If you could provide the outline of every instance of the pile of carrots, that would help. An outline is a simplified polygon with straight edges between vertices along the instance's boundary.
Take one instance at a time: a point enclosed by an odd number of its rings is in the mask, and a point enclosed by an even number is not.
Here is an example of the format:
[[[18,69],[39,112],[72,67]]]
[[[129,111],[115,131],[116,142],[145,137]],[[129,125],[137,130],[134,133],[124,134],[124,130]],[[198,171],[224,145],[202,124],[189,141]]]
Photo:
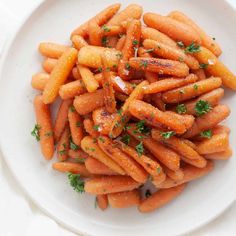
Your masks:
[[[34,99],[36,122],[32,135],[40,142],[42,153],[47,160],[52,159],[56,144],[57,162],[52,165],[55,170],[68,173],[69,182],[76,191],[89,193],[96,196],[98,206],[103,210],[108,207],[121,208],[137,206],[140,212],[150,212],[163,206],[181,194],[187,183],[206,175],[214,169],[213,160],[228,160],[233,153],[229,145],[229,127],[218,124],[228,117],[230,113],[229,107],[219,103],[224,95],[223,86],[236,90],[236,78],[218,58],[222,52],[216,41],[212,38],[187,16],[181,12],[174,11],[165,16],[154,13],[146,13],[142,15],[142,7],[133,3],[118,13],[121,4],[113,4],[74,30],[71,35],[71,45],[64,45],[48,42],[39,43],[39,51],[45,59],[42,65],[44,71],[33,75],[31,83],[32,87],[40,92]],[[152,193],[141,194],[142,186],[149,181],[157,190]],[[60,99],[60,105],[54,122],[50,110],[56,100]],[[141,24],[141,17],[145,24]]]

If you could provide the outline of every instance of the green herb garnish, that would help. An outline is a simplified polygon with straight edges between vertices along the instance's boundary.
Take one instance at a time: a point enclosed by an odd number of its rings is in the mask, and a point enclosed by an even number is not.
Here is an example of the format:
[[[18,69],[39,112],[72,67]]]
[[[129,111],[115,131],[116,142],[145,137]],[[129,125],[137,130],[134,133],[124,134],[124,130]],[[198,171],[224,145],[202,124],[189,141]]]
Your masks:
[[[69,107],[69,109],[71,112],[75,112],[75,107],[73,105]]]
[[[129,63],[127,62],[125,65],[126,70],[130,70],[130,68],[131,68]]]
[[[192,43],[188,46],[185,48],[185,53],[190,53],[190,54],[198,52],[200,52],[200,45],[198,45],[193,42],[194,43]]]
[[[179,114],[185,114],[187,112],[187,108],[186,108],[185,104],[178,104],[176,107],[176,112]]]
[[[45,136],[48,137],[52,137],[53,135],[53,131],[49,131],[45,133]]]
[[[74,150],[75,151],[79,149],[79,146],[75,144],[72,140],[71,138],[70,141],[70,149]]]
[[[200,63],[199,66],[200,69],[206,69],[207,68],[209,64],[207,63]]]
[[[81,122],[79,121],[76,122],[76,127],[81,127]]]
[[[205,130],[207,131],[202,131],[200,134],[200,136],[206,138],[210,139],[212,136],[212,130]]]
[[[176,134],[175,133],[174,131],[169,131],[167,132],[161,132],[161,136],[165,139],[168,139]]]
[[[144,151],[143,142],[140,142],[135,148],[138,154],[138,156],[139,156],[143,155]]]
[[[102,28],[105,32],[110,32],[110,29],[107,27],[109,26],[103,25]]]
[[[145,125],[146,121],[144,120],[140,120],[140,121],[136,123],[136,131],[139,133],[146,134],[146,135],[150,133],[150,128]]]
[[[132,44],[134,45],[138,45],[139,41],[137,40],[133,40]]]
[[[93,128],[94,130],[98,131],[100,127],[99,125],[94,125]]]
[[[40,141],[40,137],[39,133],[40,127],[41,129],[40,125],[36,124],[35,125],[32,131],[31,130],[31,135],[36,138],[37,141]]]
[[[194,90],[198,90],[198,85],[196,84],[193,85]]]
[[[212,108],[211,106],[207,101],[203,100],[199,100],[196,104],[195,107],[195,111],[198,116],[204,115],[205,114],[209,112]]]
[[[82,179],[81,181],[80,174],[78,174],[68,173],[68,179],[70,184],[76,192],[81,193],[85,192],[84,191],[84,182]]]

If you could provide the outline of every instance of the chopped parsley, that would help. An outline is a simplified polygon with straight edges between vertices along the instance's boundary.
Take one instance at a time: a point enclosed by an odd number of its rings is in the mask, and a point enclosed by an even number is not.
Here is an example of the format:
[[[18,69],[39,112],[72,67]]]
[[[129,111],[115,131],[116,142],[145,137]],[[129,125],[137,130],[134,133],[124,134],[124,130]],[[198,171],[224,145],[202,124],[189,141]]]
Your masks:
[[[81,122],[79,121],[76,122],[76,127],[81,127]]]
[[[185,47],[184,43],[182,41],[178,41],[177,44],[178,47],[183,48]]]
[[[103,143],[105,142],[104,138],[101,136],[97,138]]]
[[[81,193],[85,192],[84,191],[84,182],[82,179],[81,181],[80,174],[78,174],[68,173],[68,179],[70,184],[76,192]]]
[[[198,85],[196,84],[193,85],[194,90],[198,90]]]
[[[143,155],[144,151],[143,142],[140,142],[135,148],[138,154],[138,156],[139,156]]]
[[[140,66],[141,67],[147,68],[148,64],[148,62],[146,61],[141,61]]]
[[[131,68],[129,63],[127,62],[125,65],[126,70],[130,70],[130,68]]]
[[[159,174],[161,172],[162,168],[160,167],[161,166],[157,167],[157,173]]]
[[[66,154],[66,149],[62,149],[64,150],[60,150],[59,153],[61,156]]]
[[[207,131],[202,131],[200,134],[200,136],[206,138],[210,139],[212,136],[212,130],[205,130]]]
[[[49,131],[45,133],[45,136],[48,137],[52,137],[53,135],[53,131]]]
[[[193,43],[190,44],[190,45],[185,48],[185,53],[193,53],[200,52],[200,45],[198,45],[193,42]]]
[[[146,135],[150,133],[150,128],[145,125],[146,121],[144,120],[140,120],[140,121],[136,123],[136,131],[139,133],[146,134]]]
[[[147,189],[145,193],[145,197],[147,198],[151,196],[152,195],[149,189]]]
[[[207,101],[203,100],[199,100],[196,104],[195,107],[195,111],[198,116],[204,115],[205,114],[209,112],[212,108],[211,106]]]
[[[98,72],[102,72],[102,67],[99,67],[97,70]]]
[[[75,108],[72,104],[72,107],[71,105],[69,109],[71,112],[75,112]]]
[[[184,58],[183,57],[179,57],[178,59],[180,62],[184,62]]]
[[[36,138],[37,141],[40,141],[40,137],[39,133],[40,127],[41,129],[40,125],[36,124],[35,125],[32,131],[31,130],[31,135]]]
[[[118,115],[122,116],[122,109],[118,109],[120,110],[117,110]]]
[[[175,133],[174,131],[169,131],[167,132],[161,132],[161,136],[165,139],[168,139],[176,134]]]
[[[130,141],[130,135],[126,134],[127,135],[122,136],[121,141],[127,145],[129,145]]]
[[[178,104],[176,107],[176,112],[179,114],[185,114],[187,112],[187,108],[186,108],[185,104]]]
[[[207,68],[209,64],[207,63],[200,63],[199,66],[200,69],[206,69]]]
[[[146,53],[150,53],[154,51],[156,49],[153,48],[145,50]]]
[[[109,26],[103,25],[102,28],[105,32],[110,32],[110,29],[107,27]]]
[[[98,125],[94,125],[93,128],[95,131],[98,131],[100,126]]]
[[[72,140],[71,138],[70,141],[70,149],[74,150],[75,151],[79,149],[79,146],[75,144]]]
[[[138,45],[139,43],[139,41],[137,40],[133,40],[132,43],[134,45]]]
[[[102,46],[106,47],[108,43],[108,41],[107,37],[103,37],[102,40]]]

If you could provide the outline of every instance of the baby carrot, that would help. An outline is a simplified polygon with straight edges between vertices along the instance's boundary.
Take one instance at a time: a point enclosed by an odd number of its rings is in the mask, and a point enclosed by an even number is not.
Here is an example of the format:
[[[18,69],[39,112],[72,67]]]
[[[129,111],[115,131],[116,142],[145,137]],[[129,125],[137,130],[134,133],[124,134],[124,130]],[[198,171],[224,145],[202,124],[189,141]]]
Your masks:
[[[127,176],[101,176],[103,177],[98,177],[92,178],[86,181],[84,186],[85,192],[92,194],[103,194],[120,192],[125,191],[130,191],[139,187],[141,184],[132,179],[131,177]]]
[[[70,134],[70,131],[68,126],[66,126],[58,142],[57,149],[57,157],[59,161],[65,161],[68,157],[68,152],[70,144],[69,138]]]
[[[109,204],[112,208],[125,208],[132,207],[136,205],[139,205],[140,201],[140,195],[138,190],[137,189],[133,189],[135,190],[122,192],[114,193],[110,193],[107,195]]]
[[[49,105],[44,104],[43,101],[41,94],[34,97],[34,106],[36,117],[36,121],[38,126],[39,132],[39,138],[41,147],[41,151],[45,158],[45,159],[49,160],[53,157],[54,149],[54,145],[53,132],[51,118]]]
[[[110,139],[104,136],[100,136],[100,138],[98,140],[99,147],[118,164],[124,169],[126,173],[132,177],[132,178],[138,182],[143,183],[145,183],[147,179],[148,176],[146,171],[144,170],[142,166],[141,166],[126,154],[123,152],[117,147],[115,145]]]
[[[97,126],[95,126],[93,120],[89,118],[85,118],[87,119],[84,119],[83,124],[85,130],[91,137],[95,138],[99,136],[99,131],[98,133],[99,127]]]
[[[104,94],[102,89],[99,89],[92,93],[85,93],[79,96],[75,97],[74,102],[74,106],[77,112],[81,115],[85,115],[98,108],[102,107],[104,104],[104,100],[103,98]]]
[[[58,59],[48,58],[47,58],[43,61],[42,66],[45,72],[50,73],[51,73],[58,61]]]
[[[222,51],[220,47],[215,40],[204,32],[195,22],[183,13],[179,11],[173,11],[169,13],[168,16],[169,17],[185,24],[188,25],[196,31],[199,35],[201,39],[202,43],[203,46],[207,48],[211,51],[217,56],[221,56],[219,55],[223,52]]]
[[[184,174],[182,168],[178,169],[180,170],[174,171],[170,170],[170,169],[163,165],[163,168],[164,172],[166,175],[167,176],[173,180],[178,181],[182,180],[184,176]],[[155,180],[151,182],[155,183],[154,184],[154,185],[158,184],[160,184],[155,181]]]
[[[89,41],[91,45],[98,46],[102,46],[102,31],[99,26],[97,22],[95,21],[97,20],[92,20],[90,21],[89,21],[88,25],[88,29]]]
[[[229,146],[225,151],[213,153],[204,155],[206,159],[213,160],[225,160],[229,159],[232,155],[232,150]]]
[[[77,50],[73,48],[72,48],[65,51],[58,61],[52,72],[51,71],[49,82],[47,83],[45,88],[43,92],[43,100],[46,104],[54,102],[58,94],[60,86],[65,82],[77,59]]]
[[[163,189],[156,192],[149,197],[142,201],[138,208],[140,212],[145,213],[147,213],[155,210],[165,205],[177,197],[181,194],[185,187],[185,184],[183,184],[181,185],[167,189]]]
[[[126,36],[124,34],[118,41],[116,45],[115,49],[121,51],[122,50],[126,40]]]
[[[114,161],[107,155],[101,150],[97,143],[95,143],[92,137],[88,136],[87,136],[83,138],[81,142],[81,148],[87,153],[94,158],[98,160],[108,167],[113,171],[121,175],[125,175],[125,171]]]
[[[49,76],[50,78],[49,74],[41,72],[41,73],[34,74],[32,77],[31,84],[31,86],[35,89],[39,90],[43,90],[44,89],[46,85],[49,80]]]
[[[79,72],[78,71],[77,67],[75,66],[72,70],[72,75],[75,80],[81,80],[82,78]]]
[[[170,75],[178,77],[184,77],[188,75],[189,74],[189,70],[188,66],[184,63],[177,61],[170,60],[166,59],[153,58],[133,57],[134,58],[130,58],[129,63],[130,66],[137,70],[141,70],[162,74]]]
[[[86,168],[84,164],[68,162],[55,162],[57,163],[53,163],[52,167],[56,170],[61,172],[66,173],[70,172],[74,174],[79,174],[83,177],[91,177],[91,175]]]
[[[216,77],[212,77],[205,80],[202,80],[189,85],[184,86],[173,90],[168,91],[162,94],[162,98],[164,102],[169,103],[178,103],[195,97],[208,92],[215,89],[220,87],[222,83],[222,82],[221,78]]]
[[[42,42],[44,43],[40,43],[39,47],[39,51],[42,55],[46,57],[53,58],[57,59],[61,57],[63,53],[65,53],[69,47],[64,45],[54,43],[46,42]]]
[[[100,194],[102,195],[97,195],[96,197],[96,201],[98,206],[101,210],[105,210],[108,206],[108,199],[106,194]]]
[[[204,69],[195,69],[197,70],[192,70],[192,73],[196,75],[197,76],[199,81],[202,80],[206,79],[206,75]]]
[[[194,57],[200,62],[198,63],[203,63],[207,65],[206,69],[205,70],[214,76],[219,77],[222,79],[223,85],[230,88],[234,90],[236,90],[236,76],[220,61],[218,59],[212,52],[207,49],[203,47],[201,47],[199,52],[195,53],[194,52]]]
[[[199,68],[199,64],[197,60],[192,56],[188,54],[187,54],[179,48],[173,47],[159,41],[149,40],[151,39],[147,39],[143,41],[143,46],[147,49],[153,49],[153,53],[162,58],[178,61],[186,63],[190,69],[197,69]]]
[[[73,47],[75,47],[78,51],[83,47],[88,45],[87,41],[85,41],[85,40],[82,36],[78,35],[74,35],[71,39],[72,43],[73,43]]]
[[[176,41],[182,41],[185,45],[189,45],[194,42],[194,43],[201,44],[201,39],[197,32],[189,26],[180,22],[175,20],[168,17],[153,13],[146,13],[143,15],[143,19],[146,25],[148,25],[148,26],[156,29],[167,35]]]
[[[66,125],[68,118],[68,111],[70,107],[72,104],[72,99],[67,99],[69,100],[64,100],[62,101],[57,113],[55,122],[54,127],[54,137],[56,142],[58,141]]]
[[[75,150],[69,149],[68,154],[69,157],[73,159],[78,161],[79,162],[84,163],[87,158],[89,157],[87,153],[86,153],[82,150],[81,149]]]

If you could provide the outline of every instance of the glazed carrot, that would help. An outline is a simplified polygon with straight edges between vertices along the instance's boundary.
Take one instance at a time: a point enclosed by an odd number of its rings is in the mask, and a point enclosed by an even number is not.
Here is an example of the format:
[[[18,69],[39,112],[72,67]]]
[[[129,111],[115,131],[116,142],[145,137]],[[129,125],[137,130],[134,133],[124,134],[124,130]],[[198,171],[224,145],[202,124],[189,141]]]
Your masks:
[[[214,167],[213,162],[209,161],[208,161],[206,166],[203,168],[199,168],[189,165],[187,165],[183,167],[184,177],[181,181],[175,181],[169,178],[165,179],[167,180],[165,181],[158,186],[155,187],[161,188],[165,188],[167,189],[180,185],[202,177],[206,175],[213,170]]]
[[[119,60],[121,55],[122,55],[120,51],[113,49],[106,48],[102,47],[92,46],[89,45],[81,48],[78,54],[78,63],[84,66],[90,67],[93,68],[99,68],[102,66],[101,57],[102,53],[103,55],[104,50],[110,50],[109,67],[110,68],[112,69],[114,65],[118,65]]]
[[[97,195],[96,198],[97,203],[98,207],[102,210],[105,210],[108,206],[108,199],[106,194],[100,194],[102,195]]]
[[[74,35],[71,39],[73,46],[74,47],[79,51],[81,48],[88,45],[87,41],[85,41],[85,40],[82,36],[78,35]]]
[[[197,76],[199,81],[201,80],[205,80],[206,79],[206,75],[204,71],[204,69],[199,69],[195,70],[192,70],[192,74],[193,73]]]
[[[80,115],[76,112],[75,108],[72,106],[70,110],[69,108],[68,117],[69,123],[71,134],[72,139],[75,144],[79,146],[81,141],[83,137],[82,119],[81,119]]]
[[[79,65],[77,65],[78,70],[81,76],[83,81],[86,88],[90,93],[96,91],[99,86],[98,82],[95,79],[93,74],[89,69],[89,68]]]
[[[147,156],[143,154],[139,155],[138,154],[136,150],[130,147],[129,146],[122,143],[120,143],[119,146],[123,152],[124,152],[131,157],[136,161],[152,176],[159,177],[157,176],[162,176],[163,172],[162,168],[158,162],[153,160]],[[163,180],[164,182],[164,179]]]
[[[81,148],[87,153],[94,158],[98,160],[108,167],[113,171],[121,175],[125,175],[125,171],[114,161],[107,155],[101,150],[97,143],[95,143],[92,137],[88,136],[87,136],[83,138],[81,142]]]
[[[99,131],[98,133],[99,127],[100,126],[95,126],[93,120],[89,118],[85,118],[87,119],[84,119],[83,124],[85,130],[91,137],[95,138],[99,136]]]
[[[78,71],[77,67],[74,67],[72,70],[72,75],[75,80],[81,80],[82,79],[80,73]]]
[[[130,191],[139,187],[141,184],[132,179],[131,177],[127,176],[103,176],[101,177],[97,177],[90,179],[85,182],[85,187],[84,185],[85,192],[92,194],[104,194],[120,192],[125,191]]]
[[[157,30],[153,28],[147,27],[142,27],[141,30],[141,35],[143,40],[148,39],[155,40],[161,43],[163,43],[169,46],[176,48],[178,47],[175,41],[169,37],[165,34],[164,34]]]
[[[123,93],[129,95],[133,90],[133,84],[132,84],[127,81],[122,80],[119,76],[115,76],[111,75],[111,81],[115,91]]]
[[[55,122],[54,127],[54,137],[56,142],[58,141],[66,125],[68,118],[68,111],[70,107],[72,104],[72,100],[70,99],[66,100],[64,100],[62,101],[57,113]]]
[[[137,189],[133,189],[135,190],[122,192],[114,193],[110,193],[107,195],[109,204],[112,208],[125,208],[132,207],[136,205],[139,205],[140,201],[140,195]]]
[[[48,58],[47,58],[43,61],[42,66],[45,72],[50,73],[51,73],[58,61],[58,59]]]
[[[107,25],[120,25],[121,23],[121,22],[125,21],[130,18],[135,19],[140,19],[140,18],[142,14],[142,7],[140,5],[134,4],[130,4],[123,10],[114,16],[112,17],[110,21],[108,21]]]
[[[114,116],[109,113],[104,107],[100,108],[99,108],[93,111],[92,116],[94,123],[98,128],[99,126],[99,131],[101,134],[108,135],[110,127],[112,123]]]
[[[115,36],[123,34],[125,31],[125,29],[121,26],[115,25],[111,26],[113,25],[103,25],[102,28],[102,34],[105,36]]]
[[[49,80],[49,78],[50,76],[46,73],[41,72],[43,73],[38,73],[33,75],[32,77],[31,84],[32,88],[39,90],[43,90],[44,89],[46,85]]]
[[[150,104],[139,100],[133,100],[129,105],[129,112],[135,117],[141,120],[145,120],[150,124],[155,127],[159,127],[161,123],[162,124],[169,129],[175,131],[175,132],[180,134],[185,132],[186,128],[182,121],[181,121],[175,117],[171,114],[164,112],[160,111],[159,109],[154,107]]]
[[[153,83],[158,81],[158,75],[155,73],[146,71],[145,74],[145,78],[149,83]]]
[[[229,146],[225,151],[208,154],[206,154],[205,157],[206,159],[215,160],[228,160],[232,155],[232,150]]]
[[[196,118],[194,123],[192,127],[182,136],[185,138],[191,138],[195,136],[201,132],[212,128],[225,119],[230,113],[230,109],[225,105],[218,105],[215,107],[209,112],[208,113]]]
[[[58,142],[57,149],[57,157],[59,161],[65,161],[68,157],[68,152],[70,144],[69,138],[70,136],[70,131],[68,126],[66,126]]]
[[[50,160],[53,156],[54,151],[54,147],[53,132],[51,118],[49,105],[43,104],[43,100],[41,95],[36,95],[34,99],[34,107],[36,118],[37,126],[38,124],[40,143],[41,147],[41,151],[44,156],[46,160]]]
[[[136,126],[132,124],[129,124],[129,128],[127,131],[128,134],[132,136],[137,140],[139,141],[142,140],[144,147],[148,149],[154,156],[157,159],[170,169],[174,171],[177,171],[180,167],[180,157],[178,154],[162,145],[161,143],[157,142],[153,139],[150,137],[135,131],[136,130]]]
[[[210,139],[206,139],[198,143],[197,144],[197,149],[198,153],[203,154],[209,154],[217,152],[221,152],[226,151],[229,145],[229,141],[228,134],[226,133],[220,133],[222,134],[217,134],[212,136]]]
[[[180,22],[175,20],[168,17],[153,13],[146,13],[143,15],[143,19],[146,25],[148,26],[156,29],[167,35],[176,41],[182,41],[185,45],[189,45],[194,42],[194,43],[201,44],[201,39],[197,32],[189,26]]]
[[[207,48],[211,51],[217,56],[219,56],[222,52],[221,48],[220,47],[215,40],[204,32],[195,22],[183,13],[179,11],[173,11],[168,14],[168,18],[169,17],[185,24],[189,26],[195,30],[199,35],[201,39],[202,42],[201,43],[203,46]]]
[[[91,173],[93,174],[104,175],[116,175],[117,173],[113,171],[101,162],[94,158],[90,157],[88,157],[85,162],[86,169]]]
[[[149,83],[145,81],[144,81],[137,86],[135,88],[123,105],[119,111],[119,113],[115,116],[111,126],[109,136],[112,137],[116,137],[120,135],[123,130],[123,128],[128,121],[130,117],[130,115],[128,112],[129,104],[135,99],[142,99],[144,94],[143,91],[143,86],[147,85]]]
[[[125,102],[128,98],[128,96],[124,94],[117,92],[115,92],[115,95],[116,99],[122,102]]]
[[[166,104],[162,101],[161,96],[161,94],[159,93],[155,94],[152,94],[152,95],[151,99],[154,104],[159,110],[164,111],[166,110]]]
[[[95,21],[97,20],[93,20],[89,21],[88,25],[88,29],[89,41],[91,45],[97,46],[101,46],[102,44],[102,31],[99,26],[97,22]]]
[[[76,97],[74,101],[74,106],[77,112],[81,115],[85,115],[98,108],[103,106],[104,104],[103,94],[104,94],[102,89],[100,89],[92,93],[85,93],[81,95]]]
[[[231,130],[230,129],[230,128],[224,125],[219,125],[215,126],[212,130],[212,134],[214,134],[212,135],[219,134],[225,133],[229,135]]]
[[[175,137],[173,136],[167,139],[163,137],[161,132],[160,131],[156,129],[152,129],[151,134],[152,134],[152,138],[157,141],[162,142],[170,147],[180,154],[180,155],[185,157],[189,159],[198,159],[202,157],[193,149],[189,146],[180,138]]]
[[[148,39],[147,39],[143,41],[143,46],[147,49],[153,49],[153,53],[162,58],[178,61],[186,63],[190,69],[197,69],[199,68],[199,64],[197,60],[192,56],[188,54],[185,53],[185,52],[178,48],[167,45],[164,43],[159,42],[161,41],[156,41]]]
[[[118,41],[116,45],[116,48],[114,49],[121,51],[122,50],[126,40],[126,36],[124,34]]]
[[[177,88],[188,84],[191,84],[197,81],[197,77],[193,74],[191,74],[186,77],[186,78],[179,79],[181,78],[171,78],[160,80],[156,82],[154,82],[144,87],[144,92],[145,94],[149,94],[158,93],[173,89],[173,88]]]
[[[59,59],[56,65],[50,75],[50,78],[48,83],[47,83],[45,88],[43,92],[43,100],[46,104],[54,102],[58,94],[60,86],[65,82],[76,61],[77,57],[77,50],[73,48],[66,50],[63,54]]]
[[[220,88],[218,88],[200,96],[196,99],[195,100],[191,100],[185,103],[184,104],[186,108],[186,114],[196,115],[195,106],[197,102],[201,100],[206,101],[213,107],[219,104],[220,100],[223,98],[224,94],[224,89]]]
[[[80,161],[78,162],[84,163],[87,158],[89,157],[87,153],[86,153],[82,150],[81,149],[75,150],[69,149],[68,154],[69,157],[73,159]]]
[[[192,84],[188,85],[172,90],[163,93],[162,98],[164,102],[169,103],[176,103],[184,101],[195,97],[208,92],[215,89],[220,87],[222,83],[222,82],[221,78],[216,77],[212,77],[205,80],[199,81]]]
[[[39,48],[38,48],[40,53],[44,56],[46,57],[53,58],[57,59],[61,57],[63,53],[65,53],[69,47],[64,45],[54,43],[46,42],[42,42],[44,43],[40,43]]]
[[[136,162],[126,154],[123,152],[117,147],[114,144],[110,139],[105,136],[100,136],[100,138],[98,140],[98,144],[101,149],[124,169],[126,173],[132,177],[132,178],[138,182],[143,183],[145,183],[147,179],[148,176],[146,171]]]
[[[80,95],[86,93],[87,91],[84,84],[82,80],[77,80],[65,84],[60,87],[59,92],[60,97],[64,100],[68,99],[73,98],[78,95]]]
[[[104,47],[109,48],[115,48],[118,41],[118,37],[116,36],[104,36],[102,40],[103,41],[102,44]]]
[[[178,181],[182,180],[184,176],[184,174],[182,168],[178,169],[180,170],[174,171],[173,171],[163,165],[163,169],[165,174],[170,178],[173,180]],[[154,184],[154,185],[159,184],[161,183],[157,183],[155,180],[151,182],[155,183]]]
[[[108,70],[109,66],[108,68],[109,63],[108,61],[110,52],[108,51],[104,51],[104,54],[102,54],[102,67],[103,73],[102,71],[103,76],[102,85],[103,86],[104,102],[106,109],[109,113],[112,113],[116,111],[116,103],[112,81],[110,70]]]
[[[182,139],[185,143],[193,149],[196,150],[197,148],[197,146],[191,141],[187,139]]]
[[[183,156],[181,156],[181,160],[184,161],[184,162],[189,164],[195,167],[200,168],[204,168],[207,164],[207,162],[205,158],[201,156],[199,157],[201,158],[195,159],[189,159]]]
[[[122,50],[123,57],[121,59],[118,65],[118,73],[121,78],[125,80],[127,80],[131,78],[130,68],[128,62],[129,58],[134,56],[135,54],[135,50],[138,50],[140,40],[141,32],[141,22],[138,20],[132,20],[127,30],[125,43]]]
[[[184,77],[188,75],[189,74],[189,70],[188,66],[184,63],[176,61],[174,61],[166,59],[152,58],[148,58],[137,57],[133,58],[130,58],[129,63],[130,66],[137,70],[141,70],[162,74],[170,75],[178,77]]]
[[[116,14],[116,13],[119,9],[121,5],[122,4],[116,3],[118,4],[113,4],[109,6],[100,12],[91,19],[88,21],[84,23],[77,28],[71,33],[71,37],[75,35],[79,35],[86,38],[88,29],[88,24],[90,20],[94,20],[96,21],[98,25],[102,25],[106,23],[112,16]]]
[[[86,168],[84,164],[68,162],[55,162],[57,163],[53,163],[52,168],[56,170],[65,173],[70,172],[74,174],[79,174],[83,177],[91,177],[91,175]]]
[[[151,58],[152,57],[151,52],[148,51],[150,50],[148,50],[143,47],[139,47],[138,52],[138,56],[140,57],[144,57]]]
[[[185,184],[183,184],[181,185],[167,189],[160,190],[156,192],[149,197],[142,201],[138,208],[140,212],[145,213],[147,213],[153,211],[162,207],[168,203],[173,200],[181,194],[185,187]]]
[[[220,61],[218,59],[212,52],[207,49],[203,47],[201,47],[200,50],[200,52],[195,53],[194,56],[199,62],[199,63],[203,63],[207,64],[207,66],[205,70],[214,76],[219,77],[222,79],[223,85],[230,88],[234,90],[236,90],[236,76]]]

